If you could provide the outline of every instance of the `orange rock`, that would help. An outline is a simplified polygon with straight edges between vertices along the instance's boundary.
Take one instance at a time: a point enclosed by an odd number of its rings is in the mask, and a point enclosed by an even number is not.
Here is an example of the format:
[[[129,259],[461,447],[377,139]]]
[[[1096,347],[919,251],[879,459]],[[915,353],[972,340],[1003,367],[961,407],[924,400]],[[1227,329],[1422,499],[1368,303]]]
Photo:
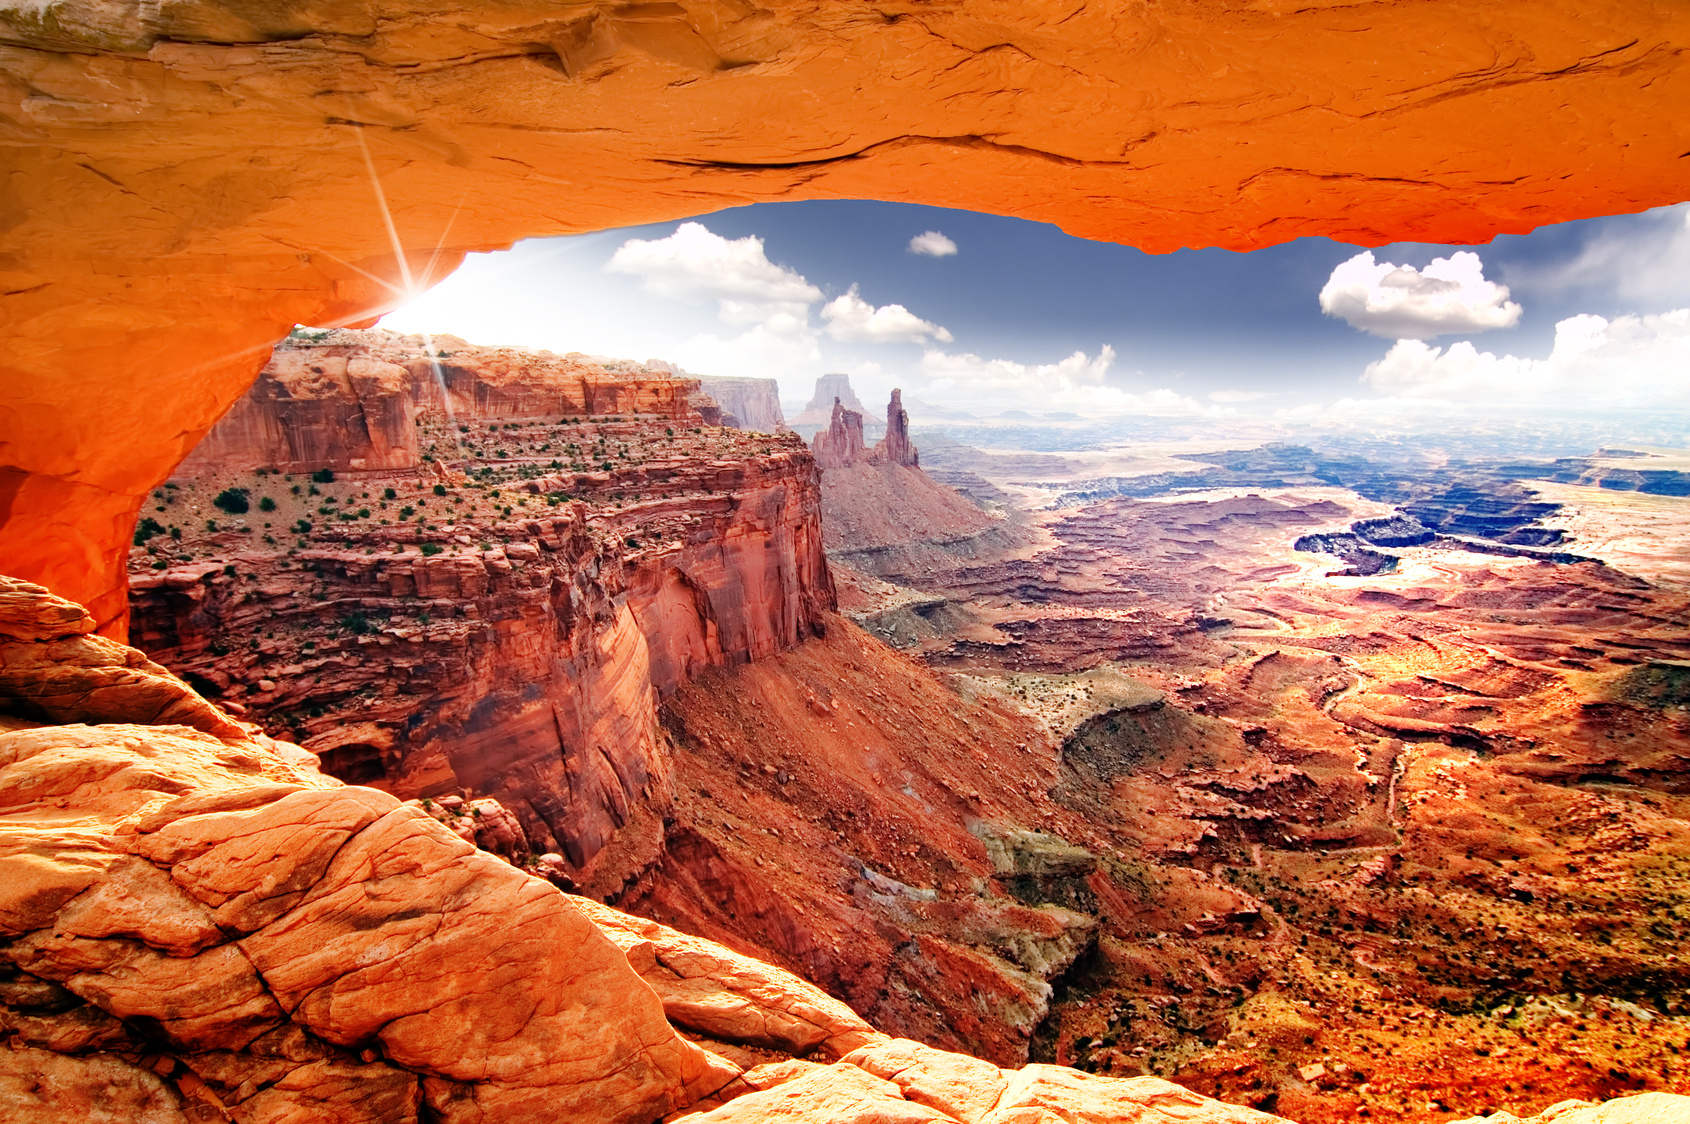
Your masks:
[[[58,722],[138,722],[150,724],[180,724],[221,736],[245,736],[246,730],[192,691],[187,685],[134,649],[99,636],[90,635],[91,618],[80,607],[51,595],[44,588],[0,575],[0,693],[17,700],[17,710]]]
[[[122,635],[121,551],[141,501],[248,386],[273,342],[296,323],[357,323],[448,271],[465,249],[501,247],[518,238],[649,222],[762,199],[879,197],[1013,214],[1160,252],[1191,244],[1244,249],[1313,234],[1358,242],[1486,240],[1498,232],[1681,200],[1687,76],[1678,59],[1690,17],[1680,5],[1621,1],[1456,3],[1240,7],[1216,2],[1121,10],[948,2],[868,18],[833,5],[671,7],[512,14],[474,5],[445,27],[421,6],[233,15],[215,6],[174,7],[139,18],[122,6],[79,4],[51,22],[8,20],[0,111],[12,124],[0,401],[9,466],[0,475],[0,550],[13,570],[89,604],[102,629]]]
[[[897,1085],[875,1077],[853,1066],[838,1065],[819,1068],[789,1081],[739,1097],[724,1106],[699,1114],[680,1117],[688,1124],[754,1124],[774,1120],[821,1124],[955,1124],[955,1118],[904,1099]]]
[[[11,1124],[62,1124],[67,1121],[119,1120],[136,1124],[189,1124],[178,1093],[153,1072],[104,1053],[79,1058],[28,1047],[0,1050],[0,1106]]]
[[[802,1054],[819,1047],[824,1055],[839,1057],[883,1037],[845,1004],[796,976],[708,941],[601,905],[587,898],[573,903],[622,949],[635,969],[662,999],[666,1016],[675,1023],[722,1040],[766,1046]]]

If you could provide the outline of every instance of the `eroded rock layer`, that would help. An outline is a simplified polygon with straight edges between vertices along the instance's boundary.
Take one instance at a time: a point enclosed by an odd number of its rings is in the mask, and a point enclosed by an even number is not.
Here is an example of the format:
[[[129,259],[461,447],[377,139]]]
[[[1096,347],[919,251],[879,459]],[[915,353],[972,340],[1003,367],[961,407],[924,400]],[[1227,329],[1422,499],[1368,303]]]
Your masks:
[[[436,341],[436,352],[383,333],[340,332],[280,349],[257,386],[155,499],[132,554],[135,637],[150,652],[207,691],[320,754],[329,772],[406,797],[492,796],[517,815],[536,850],[563,854],[581,884],[615,883],[656,846],[670,782],[655,705],[703,668],[764,658],[819,630],[834,598],[823,555],[815,465],[795,439],[704,428],[688,403],[689,381],[608,372],[546,355]],[[386,379],[380,399],[345,370]],[[316,475],[282,471],[318,465]]]

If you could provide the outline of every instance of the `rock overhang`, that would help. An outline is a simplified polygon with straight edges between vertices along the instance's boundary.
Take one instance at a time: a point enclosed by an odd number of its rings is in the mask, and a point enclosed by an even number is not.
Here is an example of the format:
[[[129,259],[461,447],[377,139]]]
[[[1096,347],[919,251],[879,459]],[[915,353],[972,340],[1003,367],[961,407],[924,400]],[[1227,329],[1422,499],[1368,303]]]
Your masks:
[[[92,1],[55,4],[50,18],[0,17],[0,109],[9,135],[0,386],[0,540],[12,569],[88,603],[108,634],[124,631],[120,554],[140,501],[251,382],[271,343],[296,322],[358,324],[450,270],[465,251],[501,248],[520,238],[659,221],[767,199],[874,198],[962,207],[1052,222],[1075,234],[1159,251],[1210,244],[1243,250],[1315,234],[1371,245],[1402,239],[1468,243],[1553,222],[1680,201],[1687,193],[1685,104],[1690,16],[1680,5],[1619,0],[1542,3],[1194,4],[1117,6],[934,3],[742,5],[716,0],[657,5],[470,5],[448,19],[424,4],[393,3],[257,9],[211,2],[160,6]]]

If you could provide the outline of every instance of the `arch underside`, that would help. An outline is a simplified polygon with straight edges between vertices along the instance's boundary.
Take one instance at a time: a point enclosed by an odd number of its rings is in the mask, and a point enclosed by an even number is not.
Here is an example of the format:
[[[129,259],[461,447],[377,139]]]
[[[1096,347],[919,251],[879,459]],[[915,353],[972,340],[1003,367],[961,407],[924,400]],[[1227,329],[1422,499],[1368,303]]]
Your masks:
[[[1690,14],[1682,5],[1621,0],[1462,2],[1116,4],[939,2],[741,4],[730,0],[654,5],[469,5],[448,19],[423,4],[221,5],[55,4],[53,20],[0,15],[0,111],[9,173],[0,184],[0,554],[7,570],[89,604],[110,633],[124,630],[123,555],[139,503],[249,385],[273,343],[295,323],[359,323],[450,270],[464,254],[530,237],[676,218],[761,200],[868,197],[1017,215],[1158,252],[1208,244],[1243,250],[1315,234],[1371,245],[1402,239],[1467,243],[1568,219],[1644,209],[1690,196],[1690,84],[1683,61]]]

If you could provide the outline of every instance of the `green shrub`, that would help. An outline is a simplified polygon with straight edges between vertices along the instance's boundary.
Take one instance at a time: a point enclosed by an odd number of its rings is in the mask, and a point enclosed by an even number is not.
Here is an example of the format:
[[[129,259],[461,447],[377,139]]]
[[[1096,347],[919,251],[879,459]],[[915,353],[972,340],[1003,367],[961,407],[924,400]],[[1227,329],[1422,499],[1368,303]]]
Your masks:
[[[216,496],[213,501],[214,506],[230,514],[245,514],[249,509],[249,492],[246,488],[231,487],[225,489]]]
[[[141,518],[136,527],[133,538],[133,544],[138,547],[145,545],[147,541],[156,536],[165,533],[165,527],[149,516]]]
[[[423,543],[420,548],[423,555],[428,556],[436,555],[441,553],[443,548],[437,544],[433,543]]]
[[[433,486],[433,493],[437,496],[444,496],[448,493],[446,487],[442,484],[437,484]]]
[[[332,483],[335,479],[335,475],[333,470],[325,467],[312,473],[311,478],[315,483]]]
[[[397,499],[397,493],[395,489],[391,487],[384,488],[383,498],[387,500],[393,500]]]
[[[259,509],[263,512],[272,512],[276,510],[277,506],[276,501],[272,498],[268,496],[260,497],[259,504]]]

